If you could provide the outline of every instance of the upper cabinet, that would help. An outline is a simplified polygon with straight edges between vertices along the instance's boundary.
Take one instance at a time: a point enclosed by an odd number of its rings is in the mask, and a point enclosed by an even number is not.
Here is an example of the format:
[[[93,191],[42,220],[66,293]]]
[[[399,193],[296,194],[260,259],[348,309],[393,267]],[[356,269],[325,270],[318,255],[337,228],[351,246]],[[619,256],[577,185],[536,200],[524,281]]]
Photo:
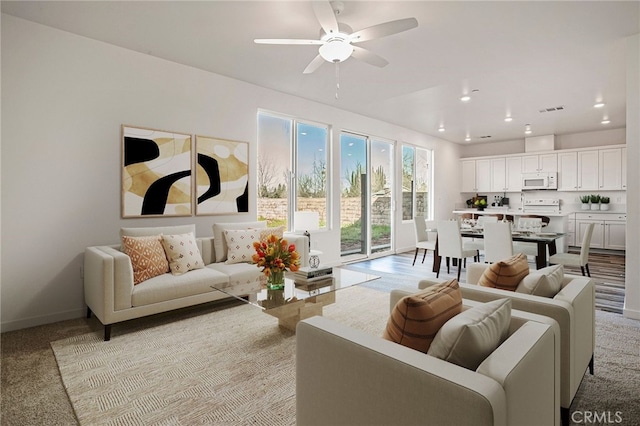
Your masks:
[[[462,176],[462,192],[520,192],[522,188],[522,173],[558,172],[558,191],[567,191],[626,190],[626,146],[615,146],[610,148],[605,147],[592,149],[562,150],[550,153],[517,156],[485,157],[461,160]]]
[[[491,191],[491,160],[487,159],[481,159],[477,160],[462,160],[462,192],[476,192],[481,191],[486,192]]]
[[[525,173],[552,172],[558,172],[558,153],[546,153],[548,154],[528,155],[522,157],[522,172]]]

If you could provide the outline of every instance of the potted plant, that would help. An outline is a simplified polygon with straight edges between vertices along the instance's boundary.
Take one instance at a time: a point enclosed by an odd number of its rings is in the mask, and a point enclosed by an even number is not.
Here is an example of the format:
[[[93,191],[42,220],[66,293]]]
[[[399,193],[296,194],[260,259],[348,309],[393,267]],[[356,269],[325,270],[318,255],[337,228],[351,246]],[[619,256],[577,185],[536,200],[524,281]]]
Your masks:
[[[610,197],[602,196],[600,200],[600,210],[609,210]]]
[[[600,195],[594,194],[592,194],[591,196],[590,194],[591,210],[599,210],[600,208],[599,204],[601,199]]]
[[[589,195],[585,195],[580,197],[581,204],[582,208],[582,210],[589,210],[590,208],[589,204],[590,200],[590,196]]]

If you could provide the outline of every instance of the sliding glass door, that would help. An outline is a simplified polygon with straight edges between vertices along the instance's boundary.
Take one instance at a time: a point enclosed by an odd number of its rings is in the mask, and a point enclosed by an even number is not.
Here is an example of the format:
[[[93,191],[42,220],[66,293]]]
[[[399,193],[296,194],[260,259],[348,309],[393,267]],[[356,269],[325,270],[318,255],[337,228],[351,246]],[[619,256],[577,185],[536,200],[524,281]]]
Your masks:
[[[392,193],[392,185],[393,144],[385,141],[373,140],[367,136],[344,132],[340,135],[341,161],[341,201],[340,218],[341,240],[341,256],[353,259],[367,257],[374,253],[379,254],[390,251],[392,247],[393,200]]]

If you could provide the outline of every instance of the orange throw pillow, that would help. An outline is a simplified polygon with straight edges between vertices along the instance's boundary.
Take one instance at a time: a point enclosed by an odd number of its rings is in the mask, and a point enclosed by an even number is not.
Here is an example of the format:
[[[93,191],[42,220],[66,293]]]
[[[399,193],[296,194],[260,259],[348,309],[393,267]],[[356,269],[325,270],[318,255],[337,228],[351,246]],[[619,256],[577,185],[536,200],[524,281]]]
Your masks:
[[[444,283],[434,285],[418,293],[402,298],[393,309],[390,316],[385,330],[383,334],[383,338],[419,351],[426,353],[437,333],[444,323],[462,311],[462,297],[457,280],[453,279]]]
[[[161,234],[154,236],[148,236],[138,237],[122,236],[122,244],[124,252],[130,257],[132,265],[134,278],[134,285],[159,275],[169,272],[169,264],[165,252],[161,243]]]
[[[519,253],[509,258],[493,263],[487,268],[479,279],[478,284],[482,286],[496,288],[511,291],[515,291],[522,279],[529,274],[529,267],[526,255]]]

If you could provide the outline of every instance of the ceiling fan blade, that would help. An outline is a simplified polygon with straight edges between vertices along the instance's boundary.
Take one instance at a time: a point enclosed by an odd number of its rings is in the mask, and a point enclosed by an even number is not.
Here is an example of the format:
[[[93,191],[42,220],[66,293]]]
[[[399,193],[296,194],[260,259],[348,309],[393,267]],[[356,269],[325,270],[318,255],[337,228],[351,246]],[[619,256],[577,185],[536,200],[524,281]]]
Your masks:
[[[388,65],[388,61],[376,54],[366,49],[362,48],[358,46],[353,46],[354,50],[351,56],[359,60],[378,67],[384,67]]]
[[[287,45],[320,45],[324,43],[320,40],[304,39],[254,39],[254,42],[258,44],[266,44]]]
[[[303,74],[307,74],[312,73],[320,67],[325,61],[322,57],[321,55],[317,55],[308,65],[303,72]]]
[[[406,18],[376,25],[357,31],[351,34],[350,37],[351,42],[360,42],[383,37],[405,31],[414,28],[418,26],[418,21],[414,18]]]
[[[315,15],[325,33],[327,34],[339,32],[338,23],[332,6],[329,1],[313,1],[312,4]]]

